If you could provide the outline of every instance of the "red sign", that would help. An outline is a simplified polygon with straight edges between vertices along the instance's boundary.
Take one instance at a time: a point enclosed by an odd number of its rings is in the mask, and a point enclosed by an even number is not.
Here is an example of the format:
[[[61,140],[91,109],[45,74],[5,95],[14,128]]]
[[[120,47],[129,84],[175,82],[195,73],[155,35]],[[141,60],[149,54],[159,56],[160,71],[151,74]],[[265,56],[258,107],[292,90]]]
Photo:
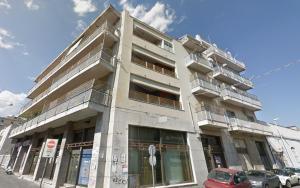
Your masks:
[[[51,148],[55,147],[56,143],[54,140],[50,140],[47,144],[48,149],[49,148]]]
[[[43,153],[42,157],[49,158],[51,158],[55,156],[57,144],[58,143],[58,139],[47,139],[45,147]]]

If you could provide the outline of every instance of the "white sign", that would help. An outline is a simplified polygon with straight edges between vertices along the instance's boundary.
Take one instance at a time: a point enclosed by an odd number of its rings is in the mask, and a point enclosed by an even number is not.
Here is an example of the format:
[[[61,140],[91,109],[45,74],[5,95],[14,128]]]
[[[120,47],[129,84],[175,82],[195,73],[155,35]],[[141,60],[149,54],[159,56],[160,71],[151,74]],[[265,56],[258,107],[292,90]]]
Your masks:
[[[154,145],[149,145],[148,149],[150,156],[154,156],[156,152],[156,149]]]
[[[53,158],[55,156],[58,140],[59,139],[47,139],[46,144],[44,148],[43,154],[42,157],[49,158]]]
[[[156,164],[156,157],[154,156],[150,156],[149,158],[149,162],[151,166],[155,166]]]

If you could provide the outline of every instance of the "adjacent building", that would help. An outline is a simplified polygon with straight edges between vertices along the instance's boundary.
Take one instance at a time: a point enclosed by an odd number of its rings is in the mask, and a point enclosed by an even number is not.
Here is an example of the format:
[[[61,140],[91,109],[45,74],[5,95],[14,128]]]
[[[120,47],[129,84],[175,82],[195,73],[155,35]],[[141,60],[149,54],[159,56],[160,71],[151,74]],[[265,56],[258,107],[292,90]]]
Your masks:
[[[239,74],[246,69],[245,64],[234,58],[231,54],[204,40],[194,38],[188,35],[175,39],[130,16],[127,11],[119,12],[110,6],[69,46],[37,77],[36,83],[28,93],[29,103],[24,106],[19,115],[28,119],[22,126],[14,128],[10,136],[15,142],[10,163],[15,173],[29,180],[39,182],[45,167],[44,187],[70,187],[75,186],[102,187],[151,187],[153,182],[148,150],[149,145],[154,145],[156,161],[154,176],[156,187],[171,187],[175,186],[200,187],[211,169],[217,167],[227,167],[241,169],[271,169],[275,162],[265,136],[272,135],[271,126],[256,119],[255,112],[262,109],[261,101],[247,90],[254,87],[252,81]],[[42,154],[47,138],[59,139],[56,155],[47,162]]]
[[[276,166],[279,168],[288,167],[296,168],[300,168],[300,139],[299,134],[300,136],[300,130],[299,128],[294,126],[288,127],[279,126],[275,124],[270,124],[270,127],[271,125],[273,131],[273,135],[267,137],[268,142],[270,145],[272,153],[276,162]]]

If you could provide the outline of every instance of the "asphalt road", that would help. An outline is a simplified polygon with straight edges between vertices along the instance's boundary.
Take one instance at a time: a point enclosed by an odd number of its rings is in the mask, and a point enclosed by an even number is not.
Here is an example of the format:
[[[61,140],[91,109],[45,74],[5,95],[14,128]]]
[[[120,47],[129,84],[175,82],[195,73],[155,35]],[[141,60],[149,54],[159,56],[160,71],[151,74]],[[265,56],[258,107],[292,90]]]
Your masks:
[[[0,170],[0,188],[36,188],[40,187],[38,185],[28,181],[21,179],[14,175],[6,175],[4,170],[1,167]],[[300,188],[299,184],[298,186],[293,186],[293,188]]]
[[[17,176],[13,175],[6,175],[5,171],[0,167],[0,188],[36,188],[40,187],[38,185],[28,181],[20,179]]]

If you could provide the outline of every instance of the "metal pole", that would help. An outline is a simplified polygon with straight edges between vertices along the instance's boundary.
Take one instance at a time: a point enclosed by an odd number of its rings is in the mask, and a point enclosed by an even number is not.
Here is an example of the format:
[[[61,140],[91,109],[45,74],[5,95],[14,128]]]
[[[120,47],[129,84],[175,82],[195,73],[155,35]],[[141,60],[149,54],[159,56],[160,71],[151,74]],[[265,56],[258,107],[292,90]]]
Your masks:
[[[155,181],[154,177],[155,179],[154,174],[154,165],[153,164],[151,165],[152,169],[152,177],[153,183],[153,187],[155,187]],[[152,157],[154,156],[149,156]]]
[[[43,180],[46,170],[47,165],[49,158],[46,158],[46,159],[43,171],[40,183],[40,188],[42,188],[42,184]]]

